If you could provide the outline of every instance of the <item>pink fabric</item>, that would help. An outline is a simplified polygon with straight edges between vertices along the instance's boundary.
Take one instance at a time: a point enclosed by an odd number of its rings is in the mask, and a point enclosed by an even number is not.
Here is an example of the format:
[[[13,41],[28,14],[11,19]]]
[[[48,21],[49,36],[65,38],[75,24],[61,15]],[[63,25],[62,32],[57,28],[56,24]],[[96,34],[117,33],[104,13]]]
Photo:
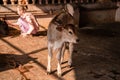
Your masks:
[[[26,33],[29,29],[29,25],[33,25],[34,27],[34,31],[33,29],[32,34],[36,34],[38,31],[38,27],[34,21],[29,22],[31,21],[27,21],[27,18],[26,17],[29,15],[26,16],[24,17],[26,18],[19,17],[21,18],[18,19],[18,23],[20,27],[21,31],[21,33]],[[29,16],[29,17],[30,17],[31,16]]]
[[[29,29],[29,24],[28,23],[23,20],[25,19],[19,18],[18,21],[20,28],[22,33],[26,33]]]

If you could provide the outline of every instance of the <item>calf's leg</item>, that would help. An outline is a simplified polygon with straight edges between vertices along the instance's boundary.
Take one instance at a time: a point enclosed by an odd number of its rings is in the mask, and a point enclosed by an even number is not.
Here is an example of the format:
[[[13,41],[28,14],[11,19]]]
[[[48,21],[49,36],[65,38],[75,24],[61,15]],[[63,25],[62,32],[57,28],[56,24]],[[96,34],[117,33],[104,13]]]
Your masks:
[[[61,55],[61,64],[63,62],[64,58],[64,54],[66,46],[66,43],[64,43],[62,48]]]
[[[47,70],[47,74],[50,74],[51,72],[51,59],[53,54],[52,53],[52,48],[49,44],[48,47],[48,61]]]
[[[69,57],[68,64],[71,68],[72,64],[72,59],[73,47],[74,46],[73,43],[69,43],[69,50],[70,56]]]
[[[57,74],[60,78],[62,76],[61,73],[62,73],[61,68],[61,60],[62,52],[62,48],[59,48],[57,54],[57,58],[58,62],[57,67]]]

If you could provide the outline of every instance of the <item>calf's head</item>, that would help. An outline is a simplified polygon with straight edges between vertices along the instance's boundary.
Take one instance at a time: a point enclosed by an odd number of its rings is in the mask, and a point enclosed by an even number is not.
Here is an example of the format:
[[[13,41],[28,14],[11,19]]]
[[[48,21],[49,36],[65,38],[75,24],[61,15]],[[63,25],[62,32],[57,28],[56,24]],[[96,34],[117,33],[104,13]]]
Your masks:
[[[72,24],[67,24],[64,26],[58,26],[56,29],[61,32],[62,38],[63,41],[68,42],[76,43],[79,42],[78,35],[77,37],[76,31],[77,31],[75,26]]]

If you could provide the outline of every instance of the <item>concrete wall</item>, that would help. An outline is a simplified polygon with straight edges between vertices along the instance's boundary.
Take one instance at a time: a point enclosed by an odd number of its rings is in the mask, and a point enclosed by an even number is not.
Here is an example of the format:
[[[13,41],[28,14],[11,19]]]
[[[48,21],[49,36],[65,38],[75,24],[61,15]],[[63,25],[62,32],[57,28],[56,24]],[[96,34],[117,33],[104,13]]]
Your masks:
[[[108,10],[102,10],[88,11],[81,11],[80,14],[80,24],[84,25],[85,24],[96,24],[107,23],[114,22],[115,21],[116,9],[110,9]]]
[[[118,11],[118,8],[116,4],[117,3],[112,3],[105,5],[107,4],[101,4],[97,3],[99,4],[91,4],[85,5],[81,5],[82,7],[80,9],[80,19],[79,23],[80,21],[80,26],[83,26],[87,24],[94,24],[109,23],[114,22],[119,19],[120,22],[120,15],[119,17],[120,13],[120,8]]]

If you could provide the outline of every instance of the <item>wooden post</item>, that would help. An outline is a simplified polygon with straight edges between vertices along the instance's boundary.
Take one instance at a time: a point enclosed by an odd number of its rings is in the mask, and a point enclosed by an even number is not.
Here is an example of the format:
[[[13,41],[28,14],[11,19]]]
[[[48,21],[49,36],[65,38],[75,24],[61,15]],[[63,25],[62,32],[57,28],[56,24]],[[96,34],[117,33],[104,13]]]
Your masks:
[[[52,4],[56,3],[54,1],[54,0],[52,0]]]
[[[32,4],[35,4],[35,1],[37,0],[32,0]]]
[[[25,0],[26,5],[28,5],[29,1],[28,3],[28,0]]]
[[[70,0],[70,3],[72,3],[72,0]]]
[[[83,0],[80,0],[80,3],[83,3]]]
[[[3,4],[6,5],[7,5],[7,0],[3,0]]]
[[[92,0],[92,3],[95,3],[95,0]]]
[[[64,4],[65,3],[68,1],[64,0]]]
[[[60,1],[60,0],[58,0],[58,4],[62,3]]]
[[[89,0],[85,0],[87,1],[84,3],[89,3]]]
[[[45,3],[48,4],[48,0],[45,0]]]
[[[78,0],[75,0],[75,3],[78,3]]]
[[[42,4],[42,0],[39,0],[39,4]]]
[[[18,0],[18,4],[21,5],[22,4],[22,0]]]
[[[9,0],[11,1],[11,5],[14,5],[15,4],[15,0]]]
[[[98,0],[96,2],[102,3],[109,2],[113,2],[110,0]]]

